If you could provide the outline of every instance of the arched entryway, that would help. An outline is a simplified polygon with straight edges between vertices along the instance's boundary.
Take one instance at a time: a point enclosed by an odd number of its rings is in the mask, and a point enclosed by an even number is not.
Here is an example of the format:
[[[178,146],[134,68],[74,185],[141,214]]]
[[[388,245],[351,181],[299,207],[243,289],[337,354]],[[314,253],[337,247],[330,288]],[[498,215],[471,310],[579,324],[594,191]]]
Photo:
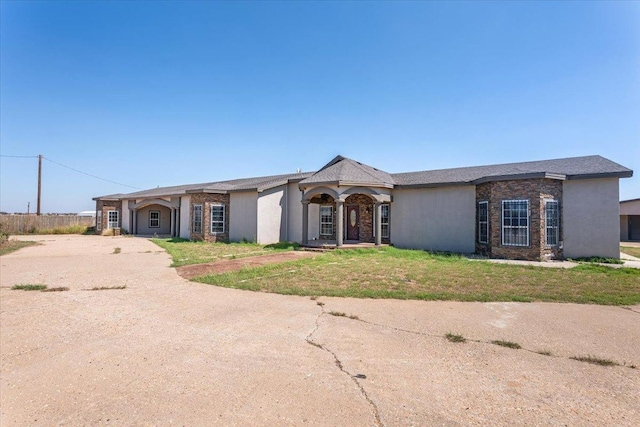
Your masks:
[[[138,202],[130,206],[130,213],[131,217],[130,221],[131,227],[130,233],[138,235],[159,235],[175,237],[179,235],[179,219],[180,211],[179,206],[169,201],[162,199],[146,199]]]
[[[345,243],[374,243],[378,245],[389,242],[388,228],[389,206],[391,199],[389,194],[365,187],[343,187],[339,188],[325,187],[318,187],[309,189],[303,193],[303,215],[302,244],[309,244],[309,229],[316,229],[309,226],[310,217],[314,217],[317,209],[319,241],[335,241],[336,246],[341,246]]]

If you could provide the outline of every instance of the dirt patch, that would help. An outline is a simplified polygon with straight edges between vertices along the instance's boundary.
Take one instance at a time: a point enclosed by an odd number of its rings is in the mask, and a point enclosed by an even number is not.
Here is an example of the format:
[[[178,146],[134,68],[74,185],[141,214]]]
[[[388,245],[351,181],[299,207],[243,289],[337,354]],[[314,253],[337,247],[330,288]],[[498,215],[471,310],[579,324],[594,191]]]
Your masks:
[[[182,266],[176,268],[178,274],[182,277],[189,280],[195,277],[237,271],[249,267],[256,267],[276,263],[286,262],[308,257],[313,257],[318,255],[318,253],[306,251],[292,251],[268,255],[257,256],[235,259],[218,261],[210,263]]]

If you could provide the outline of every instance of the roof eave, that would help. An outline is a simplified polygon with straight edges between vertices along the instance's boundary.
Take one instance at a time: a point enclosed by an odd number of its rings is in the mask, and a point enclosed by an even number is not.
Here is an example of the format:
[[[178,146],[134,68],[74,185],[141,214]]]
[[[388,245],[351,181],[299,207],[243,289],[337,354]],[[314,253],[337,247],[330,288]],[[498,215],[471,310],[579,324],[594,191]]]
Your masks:
[[[504,175],[500,175],[484,177],[472,181],[469,183],[476,185],[489,182],[502,181],[512,180],[535,179],[545,179],[566,180],[568,175],[554,173],[542,172],[537,172],[535,173],[514,174]]]
[[[308,182],[310,183],[299,182],[299,188],[306,188],[312,186],[321,186],[334,185],[339,186],[367,187],[386,188],[392,189],[397,185],[390,183],[372,183],[362,182],[340,181],[324,181],[320,182]]]
[[[469,182],[444,182],[440,183],[429,183],[407,184],[396,184],[395,189],[410,189],[431,188],[436,188],[454,186],[468,186],[473,184]]]
[[[211,189],[201,188],[203,189],[199,189],[187,190],[184,192],[187,194],[196,194],[200,193],[211,194],[226,194],[229,192],[226,190],[221,190]]]
[[[629,170],[627,171],[616,172],[602,173],[586,174],[572,175],[568,175],[567,178],[569,180],[590,179],[605,178],[629,178],[633,176],[633,170]]]

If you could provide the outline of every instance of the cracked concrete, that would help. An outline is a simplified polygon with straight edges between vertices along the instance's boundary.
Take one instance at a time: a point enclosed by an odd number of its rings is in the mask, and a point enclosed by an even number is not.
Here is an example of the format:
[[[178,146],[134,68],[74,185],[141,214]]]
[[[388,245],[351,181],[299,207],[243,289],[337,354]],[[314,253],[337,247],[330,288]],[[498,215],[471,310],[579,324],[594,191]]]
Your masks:
[[[0,258],[0,425],[155,425],[164,424],[201,425],[441,425],[636,425],[639,416],[640,370],[622,366],[601,367],[569,359],[573,356],[591,355],[640,366],[640,306],[625,308],[588,305],[531,303],[473,303],[321,298],[322,306],[308,298],[247,292],[187,282],[176,275],[168,256],[147,240],[121,237],[75,236],[39,236],[43,243]],[[43,283],[49,286],[68,286],[70,291],[45,293],[9,290],[15,283]],[[519,343],[526,350],[513,350],[488,343],[499,338]],[[459,334],[471,340],[463,344],[449,342],[442,337],[448,332]],[[126,284],[127,289],[86,292],[85,288]],[[328,315],[331,310],[358,316],[359,320]],[[534,353],[541,350],[551,351],[555,358]],[[112,255],[114,247],[122,247],[121,254]]]
[[[320,318],[327,315],[323,305],[318,304],[321,310],[321,311],[316,319],[316,325],[313,331],[307,336],[306,341],[310,344],[327,352],[333,356],[336,366],[340,371],[344,373],[353,381],[360,391],[363,397],[371,407],[374,420],[374,425],[380,427],[384,425],[382,422],[377,405],[371,399],[358,378],[366,379],[366,376],[361,374],[353,374],[347,371],[336,353],[330,349],[326,347],[326,345],[318,343],[313,340],[313,336],[320,326],[319,323]]]

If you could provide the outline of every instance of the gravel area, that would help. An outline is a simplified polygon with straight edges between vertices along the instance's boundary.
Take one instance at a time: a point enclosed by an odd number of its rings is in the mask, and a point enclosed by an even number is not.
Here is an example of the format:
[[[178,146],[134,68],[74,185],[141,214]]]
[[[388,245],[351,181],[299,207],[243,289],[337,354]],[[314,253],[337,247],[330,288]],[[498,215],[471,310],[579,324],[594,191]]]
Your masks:
[[[323,306],[308,298],[241,291],[188,282],[170,268],[170,258],[162,249],[143,238],[86,236],[28,236],[43,243],[0,257],[0,425],[5,426],[40,425],[338,425],[342,426],[469,425],[590,425],[635,426],[640,418],[640,371],[628,365],[640,366],[640,306],[626,308],[588,305],[536,303],[473,303],[319,298]],[[17,283],[69,287],[63,292],[28,292],[9,289]],[[599,366],[570,359],[588,355],[609,359],[627,366]],[[518,351],[490,343],[494,340],[514,341],[524,347]],[[467,343],[452,343],[443,338],[448,331],[467,337]],[[121,287],[126,289],[90,290],[95,287]],[[358,319],[332,315],[342,312]],[[541,355],[536,351],[550,351],[554,356]]]

